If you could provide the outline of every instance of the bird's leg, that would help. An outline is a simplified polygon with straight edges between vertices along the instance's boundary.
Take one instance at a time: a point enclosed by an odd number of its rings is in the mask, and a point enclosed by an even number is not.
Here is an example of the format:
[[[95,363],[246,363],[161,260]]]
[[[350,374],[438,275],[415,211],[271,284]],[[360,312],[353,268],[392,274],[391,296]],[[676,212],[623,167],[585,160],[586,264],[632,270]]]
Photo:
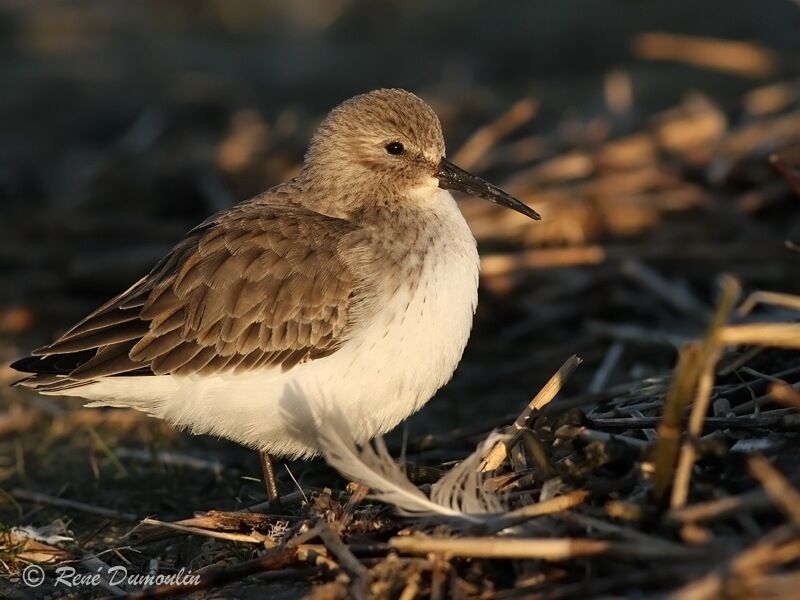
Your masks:
[[[280,506],[280,496],[278,490],[278,485],[273,462],[269,454],[264,451],[259,451],[264,481],[266,487],[267,497],[268,501],[278,507]]]

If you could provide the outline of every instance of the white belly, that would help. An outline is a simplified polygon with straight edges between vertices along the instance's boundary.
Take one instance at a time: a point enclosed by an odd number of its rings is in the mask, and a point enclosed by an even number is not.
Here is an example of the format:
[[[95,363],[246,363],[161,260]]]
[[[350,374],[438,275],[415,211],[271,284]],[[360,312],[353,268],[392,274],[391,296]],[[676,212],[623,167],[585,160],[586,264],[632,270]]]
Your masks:
[[[452,198],[446,193],[441,196],[440,232],[425,256],[417,286],[402,285],[381,304],[373,318],[332,355],[296,367],[285,373],[275,370],[257,374],[206,376],[117,377],[65,392],[94,400],[93,405],[131,406],[194,432],[217,435],[279,455],[310,456],[317,453],[316,428],[325,424],[325,413],[333,409],[340,413],[350,425],[356,441],[362,442],[389,430],[425,404],[451,377],[465,349],[477,301],[479,260],[474,239]]]

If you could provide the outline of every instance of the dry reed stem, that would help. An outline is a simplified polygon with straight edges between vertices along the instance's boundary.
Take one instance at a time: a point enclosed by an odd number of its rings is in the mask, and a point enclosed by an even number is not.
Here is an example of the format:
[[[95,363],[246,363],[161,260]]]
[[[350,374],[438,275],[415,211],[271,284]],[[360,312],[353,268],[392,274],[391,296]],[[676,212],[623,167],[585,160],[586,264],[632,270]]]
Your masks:
[[[780,64],[776,54],[758,44],[705,37],[652,32],[638,35],[634,40],[634,53],[640,58],[648,60],[663,60],[679,62],[747,77],[765,77],[775,72]]]
[[[743,103],[746,111],[754,115],[763,116],[780,112],[785,109],[790,105],[800,99],[800,85],[795,81],[781,82],[768,84],[757,88],[749,92],[744,96]]]
[[[605,554],[612,554],[616,556],[636,558],[667,558],[692,560],[701,555],[697,550],[683,547],[674,544],[654,546],[648,543],[630,542],[615,542],[586,538],[561,538],[555,539],[492,537],[471,537],[445,538],[416,533],[410,536],[394,537],[389,540],[389,545],[399,552],[414,554],[441,554],[447,557],[461,557],[503,559],[538,559],[558,561]]]
[[[800,392],[794,387],[784,383],[772,383],[767,393],[777,401],[785,405],[797,408],[800,408]]]
[[[653,479],[655,499],[663,500],[672,483],[680,446],[684,411],[693,397],[700,371],[700,361],[702,354],[702,345],[697,342],[691,342],[681,348],[675,373],[665,401],[662,418],[657,430],[658,436],[654,452],[654,468]]]
[[[569,358],[540,390],[520,414],[509,429],[511,433],[519,432],[526,426],[529,419],[534,410],[540,410],[545,406],[558,394],[567,378],[571,375],[582,361],[578,356],[574,355]],[[501,441],[494,446],[480,464],[478,469],[482,472],[487,472],[498,468],[506,458],[511,443]]]
[[[521,507],[498,516],[484,524],[476,525],[472,530],[488,535],[493,534],[533,518],[557,513],[572,509],[583,504],[590,494],[586,490],[576,490],[564,495]]]
[[[515,253],[499,254],[486,256],[481,259],[481,277],[488,278],[504,276],[530,269],[547,269],[572,266],[596,265],[606,261],[606,251],[600,246],[584,246],[581,247],[527,250]]]
[[[517,539],[505,537],[479,537],[439,538],[417,533],[406,537],[394,537],[389,540],[389,545],[397,551],[412,554],[422,554],[435,553],[451,557],[455,556],[477,558],[516,559],[542,559],[555,561],[602,554],[609,551],[610,543],[602,540],[572,538],[560,539]]]
[[[141,521],[141,525],[147,525],[160,527],[185,533],[236,542],[262,544],[271,539],[258,533],[250,534],[244,534],[218,531],[182,525],[149,518],[146,518]]]
[[[722,344],[739,346],[744,345],[752,345],[791,349],[800,349],[800,324],[788,323],[751,323],[753,324],[729,325],[722,328],[719,333],[719,340]]]
[[[719,331],[730,317],[741,291],[740,285],[732,278],[728,277],[724,280],[721,300],[710,325],[700,355],[700,371],[698,377],[696,393],[688,426],[689,439],[685,441],[681,449],[672,489],[671,507],[675,508],[685,505],[688,497],[691,472],[696,456],[694,441],[701,436],[704,422],[710,402],[715,379],[715,370],[722,351],[718,341]]]
[[[453,156],[453,161],[465,169],[472,169],[497,142],[533,118],[538,111],[539,103],[529,98],[523,98],[514,103],[510,109],[494,121],[476,130],[472,135]]]
[[[703,424],[711,399],[711,393],[714,387],[714,369],[722,351],[716,348],[707,358],[698,379],[697,390],[689,422],[688,435],[681,448],[678,464],[675,470],[675,478],[672,485],[672,493],[670,499],[670,507],[675,508],[685,505],[689,495],[689,485],[691,481],[692,471],[697,455],[694,444],[703,432]]]
[[[755,291],[748,295],[746,299],[741,304],[736,311],[737,316],[742,317],[746,316],[752,312],[757,305],[762,304],[800,311],[800,296],[796,295],[767,291]]]
[[[230,512],[211,510],[200,516],[173,522],[177,525],[215,530],[239,530],[243,528],[255,528],[272,526],[278,522],[296,522],[301,518],[285,515],[275,516],[258,513],[246,512]]]

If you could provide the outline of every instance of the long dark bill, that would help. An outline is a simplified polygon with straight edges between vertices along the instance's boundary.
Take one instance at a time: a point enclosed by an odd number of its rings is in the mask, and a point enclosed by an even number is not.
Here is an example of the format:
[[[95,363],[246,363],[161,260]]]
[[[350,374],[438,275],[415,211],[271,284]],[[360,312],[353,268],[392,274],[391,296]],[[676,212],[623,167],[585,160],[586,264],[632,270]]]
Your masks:
[[[510,208],[535,220],[541,220],[540,214],[501,189],[486,181],[460,168],[444,158],[442,158],[437,169],[436,176],[439,182],[439,187],[443,189],[460,191],[483,198],[502,206]]]

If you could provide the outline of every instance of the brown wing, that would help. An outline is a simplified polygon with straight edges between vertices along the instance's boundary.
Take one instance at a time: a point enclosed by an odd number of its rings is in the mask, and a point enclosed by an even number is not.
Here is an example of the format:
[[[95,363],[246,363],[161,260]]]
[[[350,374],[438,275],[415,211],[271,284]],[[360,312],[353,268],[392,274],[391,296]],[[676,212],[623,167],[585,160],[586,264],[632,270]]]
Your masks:
[[[148,275],[124,293],[99,308],[54,343],[11,365],[19,370],[39,374],[27,380],[28,384],[61,387],[106,376],[144,374],[150,375],[239,372],[265,367],[290,368],[298,363],[331,354],[340,346],[347,331],[356,281],[343,256],[358,245],[358,228],[349,222],[298,208],[245,204],[208,220],[190,233]]]

